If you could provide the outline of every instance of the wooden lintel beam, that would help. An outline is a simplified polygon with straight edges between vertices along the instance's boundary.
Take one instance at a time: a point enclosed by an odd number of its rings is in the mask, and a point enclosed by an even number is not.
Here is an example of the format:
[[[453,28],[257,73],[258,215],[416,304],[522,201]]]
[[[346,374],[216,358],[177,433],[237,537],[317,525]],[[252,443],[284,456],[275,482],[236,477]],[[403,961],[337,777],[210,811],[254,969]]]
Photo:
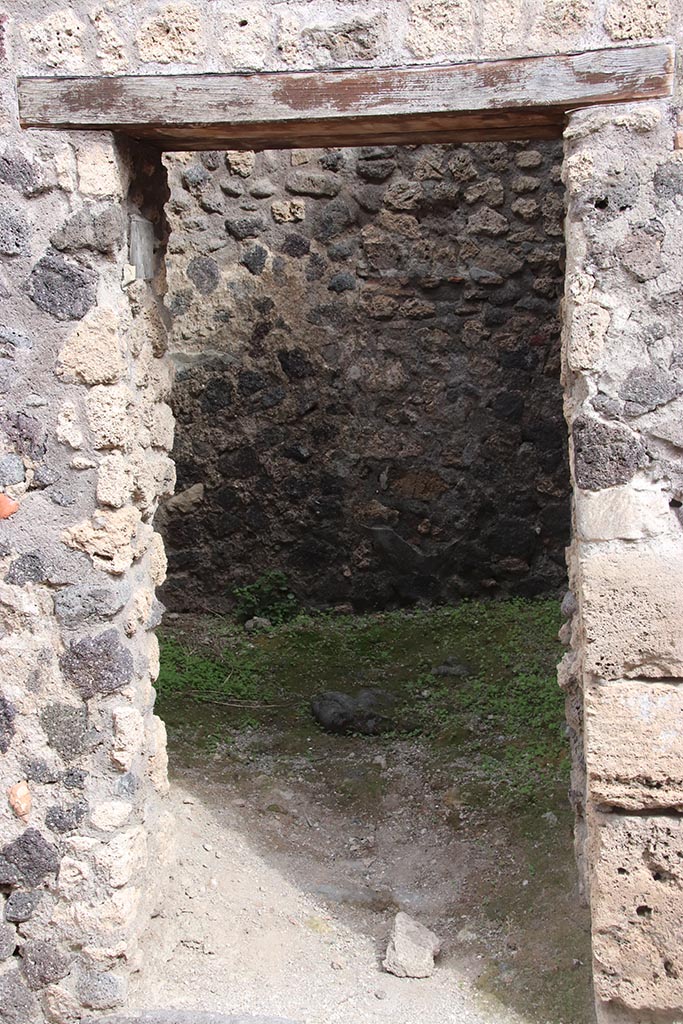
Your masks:
[[[479,139],[547,137],[560,134],[568,111],[581,107],[669,96],[673,89],[674,48],[666,42],[639,46],[621,46],[577,53],[447,65],[429,65],[379,69],[233,74],[22,78],[18,79],[19,113],[23,127],[113,131],[154,142],[164,149],[238,148],[251,149],[352,145],[375,142],[465,141]]]

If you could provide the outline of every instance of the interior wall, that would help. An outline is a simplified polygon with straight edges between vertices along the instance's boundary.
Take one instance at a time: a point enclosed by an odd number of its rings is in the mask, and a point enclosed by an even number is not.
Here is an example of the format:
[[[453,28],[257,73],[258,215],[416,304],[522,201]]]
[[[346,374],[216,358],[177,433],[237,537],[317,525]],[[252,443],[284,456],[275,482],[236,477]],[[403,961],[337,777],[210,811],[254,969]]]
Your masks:
[[[177,422],[174,456],[178,474],[177,491],[158,517],[170,560],[164,599],[172,608],[228,608],[233,588],[275,568],[284,572],[296,594],[307,603],[374,609],[401,603],[467,596],[558,592],[566,579],[564,550],[569,534],[569,483],[559,377],[559,304],[564,270],[561,144],[539,142],[252,153],[205,153],[167,156],[171,184],[167,306],[172,318],[170,351],[176,370],[172,402]]]

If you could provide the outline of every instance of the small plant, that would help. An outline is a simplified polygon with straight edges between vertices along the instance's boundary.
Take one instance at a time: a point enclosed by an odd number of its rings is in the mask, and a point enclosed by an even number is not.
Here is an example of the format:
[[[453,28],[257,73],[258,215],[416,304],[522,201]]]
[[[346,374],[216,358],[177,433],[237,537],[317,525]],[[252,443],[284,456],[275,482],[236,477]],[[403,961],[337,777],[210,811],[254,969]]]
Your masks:
[[[234,589],[235,605],[235,616],[239,621],[244,622],[254,617],[265,617],[276,626],[293,619],[299,611],[295,595],[291,591],[285,574],[278,570],[271,570],[258,577],[254,582]]]

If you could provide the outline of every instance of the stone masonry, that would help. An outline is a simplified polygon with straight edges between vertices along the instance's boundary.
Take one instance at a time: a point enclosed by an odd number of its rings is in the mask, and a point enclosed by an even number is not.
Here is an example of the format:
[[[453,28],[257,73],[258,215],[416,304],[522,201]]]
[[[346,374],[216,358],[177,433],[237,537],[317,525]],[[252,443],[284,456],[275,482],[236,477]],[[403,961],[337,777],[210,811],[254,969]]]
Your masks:
[[[559,371],[559,298],[563,285],[563,189],[560,181],[561,144],[556,142],[250,153],[169,155],[171,195],[167,306],[173,318],[170,354],[176,369],[172,403],[178,424],[174,452],[179,491],[157,519],[170,557],[164,603],[184,609],[229,607],[232,589],[274,568],[282,570],[301,601],[326,605],[351,602],[359,609],[478,594],[559,592],[566,578],[564,551],[569,533],[569,479]]]
[[[15,74],[175,72],[460,60],[585,48],[666,36],[683,39],[681,11],[675,0],[399,0],[389,8],[378,0],[148,2],[138,5],[17,1],[0,12],[0,529],[0,771],[0,1023],[5,1024],[72,1024],[124,1004],[129,971],[142,967],[136,948],[169,854],[163,795],[167,786],[163,726],[152,714],[157,653],[153,630],[161,614],[153,592],[164,576],[164,549],[152,526],[157,500],[173,486],[169,361],[164,359],[163,272],[150,283],[136,279],[128,258],[129,215],[136,212],[154,223],[160,258],[167,233],[162,211],[167,195],[159,156],[96,134],[22,132],[17,121]],[[683,685],[681,483],[683,166],[679,83],[674,101],[589,110],[570,118],[563,174],[568,198],[563,377],[573,491],[573,536],[568,559],[573,598],[567,600],[569,652],[560,669],[573,737],[577,846],[591,904],[597,1013],[600,1024],[672,1024],[683,1019],[681,689]]]

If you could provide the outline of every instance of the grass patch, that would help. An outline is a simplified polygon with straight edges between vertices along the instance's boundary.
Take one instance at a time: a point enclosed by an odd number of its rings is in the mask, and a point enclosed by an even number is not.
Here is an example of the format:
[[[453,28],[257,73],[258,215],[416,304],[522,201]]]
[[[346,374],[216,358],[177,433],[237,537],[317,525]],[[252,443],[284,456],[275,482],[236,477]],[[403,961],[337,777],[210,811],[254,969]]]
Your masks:
[[[427,745],[436,760],[467,762],[471,802],[494,799],[503,804],[545,805],[558,786],[567,786],[568,756],[564,724],[563,696],[556,682],[556,666],[562,651],[556,638],[561,620],[557,600],[465,602],[455,607],[381,613],[367,616],[300,615],[263,633],[247,634],[240,625],[225,619],[203,618],[184,634],[167,626],[161,633],[161,669],[157,686],[162,707],[170,698],[191,697],[198,701],[223,703],[220,727],[228,731],[248,725],[274,725],[294,743],[302,725],[310,732],[308,701],[314,693],[330,688],[353,692],[364,686],[377,686],[394,694],[398,708],[396,733],[371,742],[384,743],[412,736]],[[433,671],[448,658],[464,663],[470,671],[466,677],[439,676]]]

